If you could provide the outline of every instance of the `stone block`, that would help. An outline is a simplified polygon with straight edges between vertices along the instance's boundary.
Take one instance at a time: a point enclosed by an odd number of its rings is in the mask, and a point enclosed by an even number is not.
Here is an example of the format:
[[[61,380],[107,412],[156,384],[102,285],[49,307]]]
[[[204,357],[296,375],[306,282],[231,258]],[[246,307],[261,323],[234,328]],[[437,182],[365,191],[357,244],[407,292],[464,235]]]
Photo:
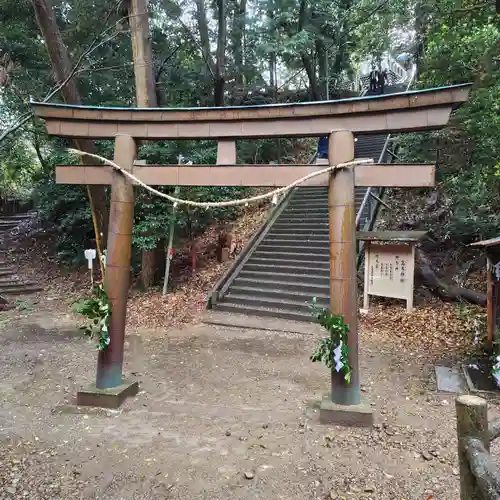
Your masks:
[[[337,425],[349,427],[371,427],[373,424],[373,411],[370,405],[362,403],[358,405],[343,405],[337,404],[331,401],[330,395],[325,395],[322,400],[320,406],[320,423],[328,425]]]
[[[139,390],[139,386],[137,381],[133,381],[127,380],[117,387],[106,389],[100,389],[93,385],[77,392],[77,406],[89,406],[105,408],[118,408],[127,397],[135,396]]]

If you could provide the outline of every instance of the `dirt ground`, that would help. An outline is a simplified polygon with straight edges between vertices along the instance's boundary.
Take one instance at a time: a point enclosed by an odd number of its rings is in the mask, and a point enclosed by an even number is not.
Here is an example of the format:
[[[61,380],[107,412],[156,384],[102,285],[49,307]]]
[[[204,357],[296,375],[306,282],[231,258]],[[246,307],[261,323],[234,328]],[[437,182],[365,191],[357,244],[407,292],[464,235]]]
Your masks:
[[[198,324],[160,334],[129,335],[126,347],[125,374],[139,379],[141,392],[117,411],[78,409],[71,403],[77,388],[94,380],[96,356],[93,346],[77,334],[75,318],[68,315],[27,310],[4,313],[0,318],[0,499],[171,499],[188,500],[307,499],[454,500],[459,497],[453,395],[436,393],[431,364],[415,354],[423,347],[403,351],[363,328],[361,332],[362,393],[373,406],[376,424],[370,430],[320,426],[314,402],[329,385],[327,369],[307,360],[316,339],[311,335],[220,327]]]

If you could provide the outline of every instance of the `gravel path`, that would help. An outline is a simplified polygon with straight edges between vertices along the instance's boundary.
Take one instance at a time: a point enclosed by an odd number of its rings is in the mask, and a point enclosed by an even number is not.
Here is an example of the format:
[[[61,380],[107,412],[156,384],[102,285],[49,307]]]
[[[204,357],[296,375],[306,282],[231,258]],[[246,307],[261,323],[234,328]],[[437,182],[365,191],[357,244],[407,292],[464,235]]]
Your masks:
[[[431,365],[413,361],[412,353],[403,353],[375,336],[361,332],[363,393],[374,407],[376,423],[370,430],[319,426],[315,402],[328,386],[328,374],[324,368],[307,360],[314,343],[314,336],[201,325],[170,331],[161,337],[128,336],[125,373],[139,378],[141,392],[117,411],[78,409],[71,403],[77,387],[93,381],[96,356],[92,346],[76,334],[74,320],[67,315],[51,319],[46,313],[12,313],[0,322],[0,499],[171,499],[188,500],[306,499],[455,500],[459,497],[453,396],[435,394]]]

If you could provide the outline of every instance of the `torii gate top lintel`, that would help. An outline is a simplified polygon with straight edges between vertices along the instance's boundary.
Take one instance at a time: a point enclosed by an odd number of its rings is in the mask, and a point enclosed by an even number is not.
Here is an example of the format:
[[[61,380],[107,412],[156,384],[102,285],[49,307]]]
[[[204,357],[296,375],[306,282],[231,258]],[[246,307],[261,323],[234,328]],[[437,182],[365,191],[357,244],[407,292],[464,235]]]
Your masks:
[[[48,103],[32,103],[36,115],[45,119],[48,133],[57,136],[99,139],[113,138],[118,134],[125,134],[138,139],[161,140],[192,139],[233,139],[268,137],[311,137],[325,135],[334,130],[347,130],[362,134],[405,132],[436,129],[446,125],[452,110],[467,100],[471,84],[456,85],[387,95],[359,97],[331,101],[210,108],[135,108],[80,106]]]

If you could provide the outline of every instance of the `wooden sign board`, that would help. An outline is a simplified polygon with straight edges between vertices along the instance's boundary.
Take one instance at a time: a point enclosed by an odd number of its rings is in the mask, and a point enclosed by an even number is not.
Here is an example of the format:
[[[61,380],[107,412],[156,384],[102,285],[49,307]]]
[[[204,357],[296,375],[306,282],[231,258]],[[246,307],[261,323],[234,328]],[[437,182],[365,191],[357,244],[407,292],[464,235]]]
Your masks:
[[[407,308],[407,312],[411,312],[413,308],[414,278],[415,246],[411,244],[397,243],[391,243],[383,244],[379,242],[367,242],[365,249],[365,275],[364,310],[369,310],[369,295],[401,299],[406,300]]]

